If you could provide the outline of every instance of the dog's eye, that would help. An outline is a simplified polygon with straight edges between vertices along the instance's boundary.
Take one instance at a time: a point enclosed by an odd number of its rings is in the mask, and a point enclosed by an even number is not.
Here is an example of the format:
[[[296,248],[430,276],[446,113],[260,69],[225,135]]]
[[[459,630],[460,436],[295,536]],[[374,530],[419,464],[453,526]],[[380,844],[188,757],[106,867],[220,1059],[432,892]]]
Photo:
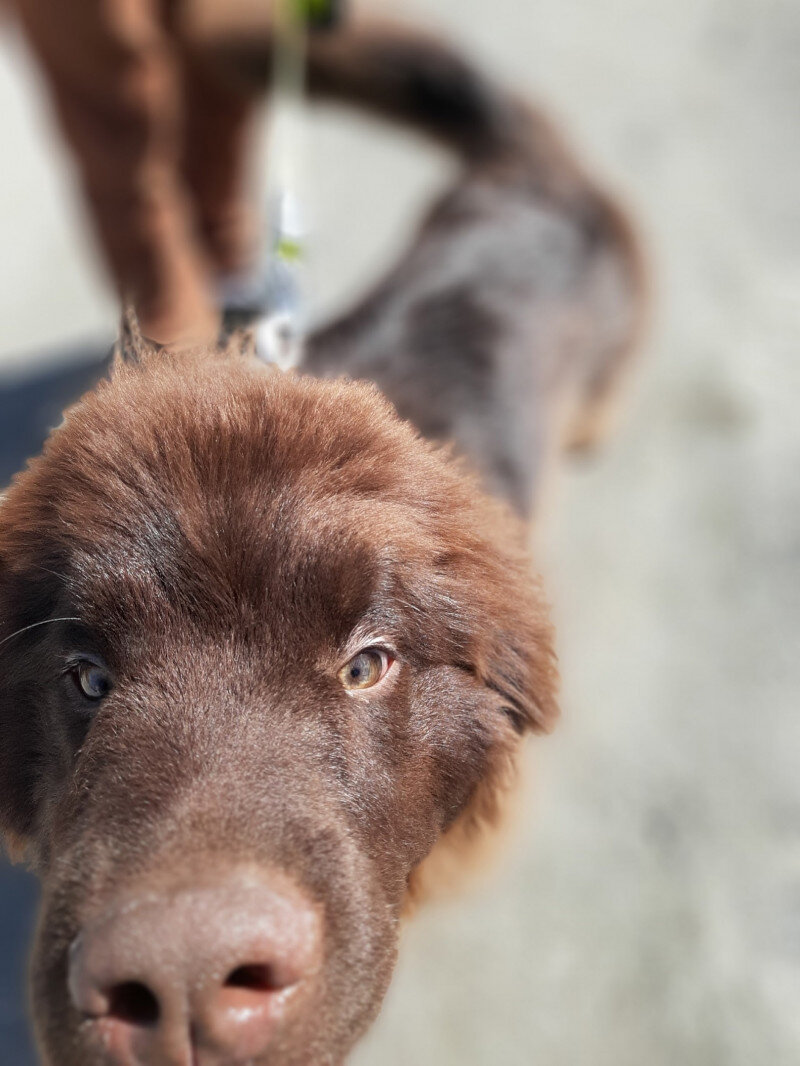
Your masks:
[[[99,700],[106,696],[111,688],[111,680],[108,674],[103,668],[88,660],[82,660],[75,665],[73,672],[76,682],[84,696],[91,700]]]
[[[338,677],[343,687],[349,690],[363,690],[374,686],[385,677],[392,664],[393,660],[389,653],[381,648],[374,647],[365,649],[352,658],[338,673]]]

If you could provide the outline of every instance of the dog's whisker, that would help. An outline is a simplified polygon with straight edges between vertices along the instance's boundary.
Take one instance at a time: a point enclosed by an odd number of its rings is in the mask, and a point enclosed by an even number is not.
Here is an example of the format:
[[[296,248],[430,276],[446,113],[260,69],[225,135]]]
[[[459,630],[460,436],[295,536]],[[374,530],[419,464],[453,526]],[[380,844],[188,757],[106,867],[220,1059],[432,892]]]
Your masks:
[[[0,641],[0,648],[9,641],[18,636],[33,629],[47,624],[59,622],[67,622],[71,621],[80,622],[81,618],[74,616],[69,616],[43,620],[21,628],[11,634]]]

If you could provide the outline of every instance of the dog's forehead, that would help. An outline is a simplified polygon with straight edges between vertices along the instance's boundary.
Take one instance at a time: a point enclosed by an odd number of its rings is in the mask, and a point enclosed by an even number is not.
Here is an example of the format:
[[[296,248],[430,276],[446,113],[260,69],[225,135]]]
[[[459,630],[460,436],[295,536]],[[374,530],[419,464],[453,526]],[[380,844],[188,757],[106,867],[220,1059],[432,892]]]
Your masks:
[[[442,545],[437,523],[450,511],[455,481],[447,464],[430,450],[371,387],[201,365],[190,374],[171,366],[141,373],[131,371],[87,398],[71,415],[40,458],[14,488],[7,533],[33,565],[51,557],[53,569],[66,574],[70,601],[92,625],[111,626],[122,635],[138,622],[143,631],[158,632],[170,614],[193,620],[199,627],[232,629],[249,619],[279,623],[284,631],[303,626],[306,633],[353,624],[379,596],[388,602],[397,572],[426,571]]]
[[[344,422],[341,409],[316,411],[317,425],[271,425],[262,412],[255,428],[250,406],[232,416],[223,410],[215,417],[184,417],[182,427],[165,430],[155,422],[133,435],[117,460],[88,473],[82,496],[63,501],[61,527],[70,529],[74,588],[88,610],[128,616],[148,608],[150,614],[168,604],[212,625],[219,621],[231,627],[244,611],[303,625],[311,633],[316,622],[358,617],[382,585],[388,585],[394,563],[420,548],[423,532],[420,513],[399,483],[408,470],[395,451],[386,455],[381,438],[352,443],[356,431],[344,424],[338,440],[330,421]],[[283,421],[296,396],[289,391],[278,419]]]
[[[407,532],[399,521],[371,522],[368,508],[344,495],[327,497],[284,487],[269,495],[264,486],[258,495],[232,487],[222,500],[201,491],[197,496],[147,502],[147,508],[126,514],[121,524],[90,544],[77,541],[68,566],[72,597],[95,625],[115,621],[122,631],[139,620],[152,633],[154,620],[175,617],[180,626],[188,618],[205,630],[235,631],[244,621],[261,628],[266,622],[284,632],[298,630],[308,636],[355,623],[377,596],[388,591],[399,542]]]

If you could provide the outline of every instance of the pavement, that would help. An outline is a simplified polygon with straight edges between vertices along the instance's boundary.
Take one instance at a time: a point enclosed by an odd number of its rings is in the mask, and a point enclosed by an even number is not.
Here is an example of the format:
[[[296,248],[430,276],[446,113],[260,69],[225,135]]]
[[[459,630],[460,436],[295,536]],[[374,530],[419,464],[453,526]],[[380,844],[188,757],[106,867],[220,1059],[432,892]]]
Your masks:
[[[627,197],[648,240],[656,291],[655,320],[619,431],[602,453],[562,470],[539,552],[559,626],[564,720],[556,735],[530,747],[528,798],[505,860],[471,894],[423,912],[406,932],[399,968],[380,1019],[352,1060],[360,1066],[754,1066],[795,1066],[800,1060],[800,648],[800,434],[797,411],[800,377],[800,9],[794,0],[571,0],[430,0],[417,6],[504,77],[549,105],[594,167]],[[0,184],[0,474],[4,480],[35,449],[63,403],[93,375],[113,333],[115,313],[34,74],[12,33],[0,38],[0,104],[6,149]],[[313,120],[309,170],[327,176],[315,189],[314,285],[321,313],[344,303],[388,261],[429,193],[446,178],[447,164],[414,142],[336,112]],[[35,889],[25,875],[0,865],[0,1064],[32,1066],[19,990]]]

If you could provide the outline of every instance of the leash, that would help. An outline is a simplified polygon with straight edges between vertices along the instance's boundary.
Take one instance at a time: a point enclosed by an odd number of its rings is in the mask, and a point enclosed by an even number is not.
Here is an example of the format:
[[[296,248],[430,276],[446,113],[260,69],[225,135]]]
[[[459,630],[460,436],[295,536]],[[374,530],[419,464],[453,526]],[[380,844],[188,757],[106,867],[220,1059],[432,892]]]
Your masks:
[[[299,173],[304,155],[308,32],[318,29],[323,30],[335,24],[341,12],[339,0],[275,0],[270,127],[267,138],[267,214],[266,313],[256,328],[256,347],[261,358],[285,370],[297,365],[302,355],[308,320],[305,268],[308,233],[301,205]]]

